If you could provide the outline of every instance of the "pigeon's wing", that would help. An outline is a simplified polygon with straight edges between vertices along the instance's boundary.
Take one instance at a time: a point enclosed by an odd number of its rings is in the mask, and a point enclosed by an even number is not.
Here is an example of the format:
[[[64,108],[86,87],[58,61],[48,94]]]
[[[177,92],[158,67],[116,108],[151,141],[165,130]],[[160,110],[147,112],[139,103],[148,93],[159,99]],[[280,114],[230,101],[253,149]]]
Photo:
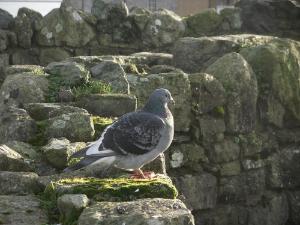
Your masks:
[[[144,112],[136,112],[127,114],[122,117],[117,121],[105,132],[102,143],[99,147],[100,152],[101,148],[110,149],[119,154],[125,155],[128,154],[135,154],[139,155],[144,154],[154,149],[158,144],[162,137],[161,133],[165,126],[165,122],[159,117],[153,114]]]

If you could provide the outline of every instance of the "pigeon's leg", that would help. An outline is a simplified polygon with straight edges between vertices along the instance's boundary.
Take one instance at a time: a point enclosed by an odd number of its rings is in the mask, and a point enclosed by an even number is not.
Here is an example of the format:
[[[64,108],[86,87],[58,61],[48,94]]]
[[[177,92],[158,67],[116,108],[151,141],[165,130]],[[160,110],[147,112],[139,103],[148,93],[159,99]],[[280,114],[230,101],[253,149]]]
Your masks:
[[[134,170],[134,172],[130,177],[130,178],[137,179],[152,179],[156,177],[156,174],[153,172],[144,172],[140,169],[136,169],[138,170]]]

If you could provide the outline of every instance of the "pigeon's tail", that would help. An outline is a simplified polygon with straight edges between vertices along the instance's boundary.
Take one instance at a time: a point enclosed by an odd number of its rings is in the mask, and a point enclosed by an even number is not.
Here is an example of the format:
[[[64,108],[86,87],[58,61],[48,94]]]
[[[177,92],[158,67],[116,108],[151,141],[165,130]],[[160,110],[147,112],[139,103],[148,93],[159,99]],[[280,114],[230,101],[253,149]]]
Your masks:
[[[69,160],[75,158],[81,158],[86,156],[86,153],[89,148],[89,146],[87,147],[82,149],[76,152],[70,156]]]

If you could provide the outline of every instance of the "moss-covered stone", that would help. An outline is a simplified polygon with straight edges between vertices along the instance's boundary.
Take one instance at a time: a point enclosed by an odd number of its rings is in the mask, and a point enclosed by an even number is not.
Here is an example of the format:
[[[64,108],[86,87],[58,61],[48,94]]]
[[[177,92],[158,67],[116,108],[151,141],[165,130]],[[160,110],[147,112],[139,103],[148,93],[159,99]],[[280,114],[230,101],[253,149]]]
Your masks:
[[[63,194],[86,194],[88,197],[93,198],[99,201],[128,201],[143,198],[163,198],[172,199],[176,198],[178,194],[176,189],[169,178],[162,177],[151,180],[137,180],[125,178],[108,179],[86,178],[74,178],[64,179],[54,182],[47,186],[45,190],[45,194],[50,195],[54,193],[58,196],[60,196]]]
[[[207,10],[186,18],[185,21],[187,24],[186,36],[203,36],[215,34],[221,24],[222,20],[221,16],[217,13],[215,9],[209,9]]]

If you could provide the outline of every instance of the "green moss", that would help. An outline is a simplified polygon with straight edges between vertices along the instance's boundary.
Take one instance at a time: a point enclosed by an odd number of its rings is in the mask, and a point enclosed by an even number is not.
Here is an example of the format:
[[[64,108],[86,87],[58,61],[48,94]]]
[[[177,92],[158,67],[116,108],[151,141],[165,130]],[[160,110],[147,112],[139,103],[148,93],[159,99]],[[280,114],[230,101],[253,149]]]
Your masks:
[[[51,76],[47,76],[48,82],[49,80],[48,93],[46,97],[47,102],[57,102],[58,98],[58,93],[61,87],[65,85],[63,79],[62,80],[61,76],[53,75],[49,75]]]
[[[45,137],[45,130],[48,125],[47,121],[45,120],[43,121],[36,121],[37,128],[36,135],[29,140],[29,143],[34,146],[42,146],[46,144],[47,143],[47,139]]]
[[[83,96],[85,96],[91,94],[104,94],[111,93],[111,86],[101,81],[89,81],[88,83],[80,86],[74,87],[73,86],[72,91],[76,99],[77,98]]]
[[[224,118],[225,112],[225,110],[223,106],[219,106],[215,107],[212,111],[212,113],[215,117],[219,117]]]
[[[48,216],[49,222],[51,224],[57,224],[59,221],[59,211],[57,205],[57,197],[56,193],[51,190],[53,190],[52,183],[51,184],[47,186],[44,192],[39,195],[38,196],[38,197],[40,201],[40,207],[46,211]]]
[[[56,182],[51,185],[47,190],[56,194],[57,195],[61,195],[66,193],[79,194],[85,194],[92,199],[93,197],[99,201],[127,201],[144,198],[167,198],[172,199],[176,198],[178,194],[176,189],[170,180],[166,178],[159,178],[151,180],[137,180],[126,178],[107,179],[87,178],[74,178],[70,179],[64,179]]]
[[[95,139],[99,138],[106,127],[114,122],[115,121],[111,118],[95,116],[92,117],[92,118],[94,125],[95,133],[94,135]]]
[[[51,224],[61,222],[65,225],[75,225],[78,218],[74,217],[71,221],[67,221],[63,218],[59,216],[59,211],[57,207],[57,199],[64,194],[86,194],[89,198],[93,198],[97,201],[129,201],[144,198],[165,198],[172,199],[176,198],[178,194],[177,190],[169,178],[162,177],[150,180],[137,180],[126,178],[108,179],[86,178],[75,178],[63,179],[55,182],[51,182],[45,189],[45,190],[39,197],[41,203],[41,207],[48,212],[49,221]]]
[[[68,161],[67,165],[70,166],[77,164],[82,158],[83,157],[79,158],[72,158],[72,159]]]

